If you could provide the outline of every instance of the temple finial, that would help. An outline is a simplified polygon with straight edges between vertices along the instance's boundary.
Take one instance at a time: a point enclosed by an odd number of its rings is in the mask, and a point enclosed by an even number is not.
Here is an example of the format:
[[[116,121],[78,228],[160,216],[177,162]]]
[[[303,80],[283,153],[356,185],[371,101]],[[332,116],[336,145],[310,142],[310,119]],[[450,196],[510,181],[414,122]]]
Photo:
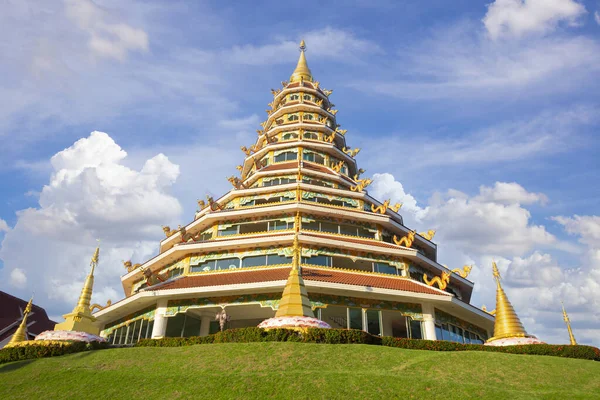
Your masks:
[[[564,304],[561,300],[562,309],[563,313],[563,318],[567,326],[567,329],[569,334],[570,344],[573,345],[577,345],[577,343],[573,334],[570,322],[570,320],[565,309]]]
[[[5,347],[10,347],[14,346],[19,343],[27,341],[27,317],[29,313],[30,313],[32,309],[32,305],[33,295],[32,295],[23,312],[23,316],[22,320],[17,329],[11,338],[9,342]]]
[[[500,280],[500,274],[497,266],[495,262],[492,263],[493,274],[497,282],[496,303],[496,317],[494,327],[494,336],[488,340],[491,341],[498,339],[512,337],[529,337],[526,332],[512,305],[508,299],[502,287]]]
[[[305,57],[306,47],[304,40],[302,40],[299,47],[300,51],[300,56],[296,68],[290,78],[290,83],[297,82],[305,81],[312,82],[313,80],[312,74],[309,68]]]

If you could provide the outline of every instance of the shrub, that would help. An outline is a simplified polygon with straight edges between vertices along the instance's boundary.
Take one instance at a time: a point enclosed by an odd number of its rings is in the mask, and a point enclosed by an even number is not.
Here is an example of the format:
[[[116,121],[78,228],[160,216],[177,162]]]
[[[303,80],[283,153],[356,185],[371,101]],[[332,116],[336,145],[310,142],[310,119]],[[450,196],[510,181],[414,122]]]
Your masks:
[[[43,344],[31,344],[18,346],[14,347],[4,348],[0,350],[0,364],[15,361],[39,358],[57,356],[91,350],[105,349],[110,346],[106,343],[92,342],[88,343],[84,342],[55,342]]]
[[[546,355],[570,358],[575,358],[600,361],[600,349],[590,346],[578,345],[574,346],[566,345],[537,344],[506,346],[489,346],[474,344],[463,344],[445,341],[439,341],[408,339],[388,337],[382,337],[382,344],[386,346],[409,349],[443,351],[479,351],[498,352],[514,354],[539,355]]]
[[[314,328],[307,330],[303,337],[303,341],[309,343],[341,344],[366,344],[381,345],[381,338],[373,335],[361,330],[333,329]]]

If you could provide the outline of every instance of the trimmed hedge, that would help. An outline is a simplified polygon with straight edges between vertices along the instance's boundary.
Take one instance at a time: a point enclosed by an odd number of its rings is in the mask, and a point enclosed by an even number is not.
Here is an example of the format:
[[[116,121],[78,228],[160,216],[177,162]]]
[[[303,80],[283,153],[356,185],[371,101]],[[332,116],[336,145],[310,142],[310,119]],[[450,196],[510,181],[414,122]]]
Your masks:
[[[519,354],[544,355],[600,361],[600,349],[590,346],[551,345],[547,344],[507,346],[502,347],[488,346],[473,344],[463,344],[446,341],[438,341],[385,337],[376,336],[360,330],[310,328],[303,331],[299,331],[284,329],[273,329],[267,330],[254,327],[249,328],[231,329],[204,337],[167,338],[159,339],[145,339],[138,342],[135,347],[174,347],[198,344],[217,343],[281,342],[293,342],[335,344],[359,344],[380,345],[399,348],[420,350],[443,351],[486,351]]]
[[[600,361],[600,349],[591,346],[579,345],[562,345],[540,344],[519,345],[507,346],[489,346],[474,344],[463,344],[445,341],[418,340],[388,337],[382,337],[382,344],[385,346],[409,349],[423,350],[444,351],[482,351],[532,355],[544,355]]]
[[[40,345],[35,344],[31,345],[4,348],[0,350],[0,364],[15,361],[57,356],[91,350],[107,349],[110,346],[106,343],[92,342],[91,343],[81,342],[65,342],[63,343],[55,343]]]

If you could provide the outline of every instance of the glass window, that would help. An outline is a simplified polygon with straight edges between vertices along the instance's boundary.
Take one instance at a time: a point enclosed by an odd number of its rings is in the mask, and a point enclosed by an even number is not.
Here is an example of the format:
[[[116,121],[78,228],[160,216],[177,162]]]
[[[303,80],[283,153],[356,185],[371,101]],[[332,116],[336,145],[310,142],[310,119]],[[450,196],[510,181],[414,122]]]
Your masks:
[[[374,238],[376,234],[367,229],[360,227],[358,227],[357,232],[359,237],[372,238]]]
[[[228,258],[217,260],[216,261],[216,270],[220,270],[233,269],[239,268],[240,264],[240,259],[236,257],[237,258]]]
[[[299,95],[297,94],[291,94],[289,97],[289,98],[291,101],[298,100],[299,100]]]
[[[387,274],[397,275],[397,268],[388,264],[382,263],[375,262],[377,263],[374,263],[374,272],[377,272]]]
[[[178,314],[174,316],[167,318],[167,325],[165,335],[165,337],[181,337],[183,331],[185,320],[185,314]]]
[[[244,257],[242,260],[242,268],[261,266],[267,265],[267,259],[266,255],[259,255],[257,256],[252,256]]]
[[[442,329],[441,325],[435,325],[435,329],[436,335],[437,340],[442,340],[443,336]]]
[[[372,334],[381,336],[380,321],[380,311],[374,310],[367,310],[366,312],[367,326],[367,332],[371,333]]]
[[[209,327],[209,334],[213,334],[219,332],[220,330],[220,326],[218,321],[211,321]]]
[[[205,272],[210,271],[215,269],[216,264],[215,260],[210,260],[203,263],[191,266],[191,272]]]
[[[412,339],[422,339],[422,326],[421,321],[414,320],[411,318],[409,318],[410,323],[409,324]]]
[[[200,328],[201,320],[186,314],[185,324],[184,326],[183,333],[183,337],[195,336],[199,336],[200,332]]]
[[[311,114],[304,114],[303,117],[304,120],[313,120],[314,118],[315,117]]]
[[[308,94],[304,94],[303,97],[304,100],[310,100],[308,101],[312,100],[312,96]]]
[[[303,222],[302,224],[302,228],[308,230],[319,231],[320,229],[320,225],[318,221],[313,221],[311,222]]]
[[[362,309],[358,308],[348,308],[348,316],[349,324],[348,328],[351,329],[357,329],[362,330],[363,328],[363,324]]]
[[[238,233],[238,225],[234,225],[223,229],[219,229],[218,232],[218,236],[221,236],[234,235]]]
[[[246,224],[241,224],[239,227],[239,232],[240,234],[244,234],[258,232],[264,232],[268,231],[268,223],[266,220],[265,222],[261,222]]]
[[[327,222],[321,222],[321,231],[324,232],[334,233],[338,233],[339,231],[338,225],[333,223]]]
[[[281,255],[273,254],[269,254],[267,257],[267,265],[287,264],[291,264],[293,260],[293,257],[289,257]]]
[[[269,221],[269,231],[277,230],[281,230],[288,229],[288,223],[285,221],[275,220],[277,221]]]
[[[340,225],[340,233],[342,234],[354,236],[357,236],[357,227],[349,225]]]
[[[287,118],[288,121],[297,121],[299,120],[299,116],[294,114],[290,114],[292,115],[288,115]]]
[[[318,138],[318,134],[314,132],[304,132],[303,137],[304,139],[308,139],[317,140]]]
[[[151,320],[148,325],[146,329],[145,336],[145,338],[151,338],[152,334],[152,332],[154,324],[154,320]]]
[[[318,255],[320,256],[306,257],[302,257],[302,264],[313,265],[323,266],[330,267],[332,264],[331,258],[330,256]]]
[[[293,140],[298,138],[298,134],[294,132],[290,132],[292,133],[286,133],[282,135],[282,140],[284,141]]]
[[[295,152],[285,152],[280,154],[279,154],[274,158],[274,162],[280,162],[296,160],[297,158],[297,153]]]

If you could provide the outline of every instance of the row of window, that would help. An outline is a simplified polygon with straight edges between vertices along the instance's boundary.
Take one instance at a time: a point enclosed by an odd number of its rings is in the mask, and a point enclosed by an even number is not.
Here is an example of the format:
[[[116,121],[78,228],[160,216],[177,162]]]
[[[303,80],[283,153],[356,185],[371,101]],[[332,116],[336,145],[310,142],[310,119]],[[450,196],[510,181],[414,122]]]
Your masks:
[[[141,339],[150,338],[152,333],[154,322],[153,320],[149,321],[145,319],[138,319],[128,325],[115,329],[107,339],[108,343],[117,345],[121,344],[131,344],[135,343]]]
[[[264,221],[248,223],[239,224],[233,225],[218,231],[218,236],[224,236],[262,232],[276,231],[280,230],[293,229],[294,225],[293,221],[288,222],[281,220],[272,220],[268,221]]]
[[[221,270],[225,270],[245,268],[274,265],[291,264],[292,262],[292,257],[274,254],[264,255],[248,256],[243,258],[235,257],[206,261],[199,264],[189,266],[191,271],[192,272],[205,272]]]
[[[442,323],[444,324],[436,324],[435,328],[436,330],[436,336],[438,340],[443,340],[461,343],[470,344],[483,344],[484,340],[478,335],[472,332],[451,324]]]
[[[328,267],[333,268],[355,269],[363,271],[366,266],[370,272],[375,272],[393,275],[398,275],[399,273],[396,267],[383,262],[364,262],[356,263],[345,257],[335,257],[324,255],[317,255],[319,256],[305,257],[300,258],[303,265],[311,265]]]
[[[300,100],[300,96],[302,95],[303,100],[308,101],[313,101],[317,100],[317,97],[310,94],[304,93],[305,94],[291,93],[293,94],[289,94],[287,98],[291,101],[296,101]]]
[[[272,186],[281,185],[292,183],[296,183],[297,179],[293,178],[281,177],[277,177],[261,181],[261,186],[266,187]],[[337,186],[330,182],[319,179],[304,176],[301,182],[317,186],[328,187],[333,188]]]
[[[287,141],[296,140],[300,137],[299,136],[298,132],[286,132],[281,135],[281,140],[283,141]],[[316,132],[309,131],[305,131],[302,135],[303,139],[312,140],[318,140],[320,135]]]
[[[355,236],[368,238],[373,239],[375,238],[375,233],[363,227],[357,225],[343,224],[339,224],[327,221],[314,221],[310,222],[302,222],[302,229],[322,232],[342,234],[351,236]]]

